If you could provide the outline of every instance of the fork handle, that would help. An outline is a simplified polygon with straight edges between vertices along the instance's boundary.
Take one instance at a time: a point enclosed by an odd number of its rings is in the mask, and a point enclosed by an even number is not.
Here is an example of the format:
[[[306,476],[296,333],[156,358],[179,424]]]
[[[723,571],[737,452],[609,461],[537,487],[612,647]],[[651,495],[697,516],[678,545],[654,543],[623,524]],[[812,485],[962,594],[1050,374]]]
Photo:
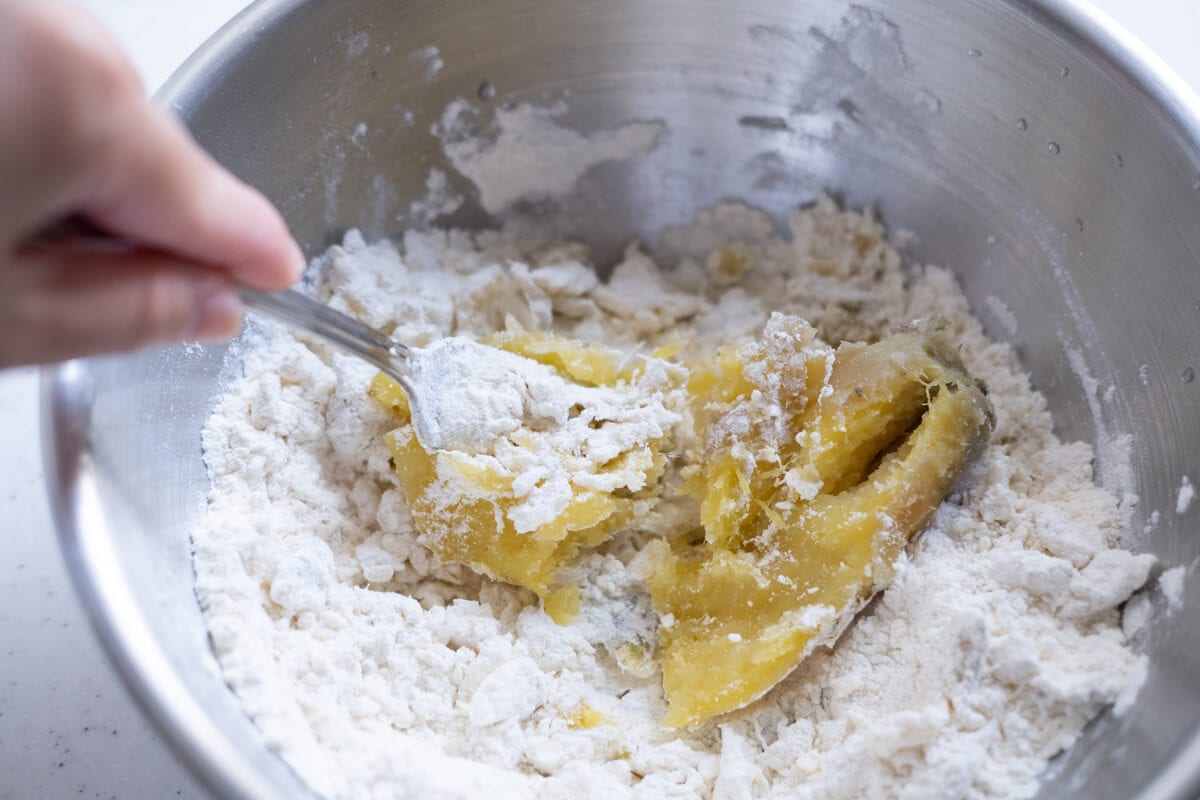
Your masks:
[[[405,378],[409,371],[409,351],[406,346],[377,330],[293,289],[269,293],[242,288],[239,293],[244,304],[249,308],[266,314],[288,325],[317,335],[359,356],[394,377]]]

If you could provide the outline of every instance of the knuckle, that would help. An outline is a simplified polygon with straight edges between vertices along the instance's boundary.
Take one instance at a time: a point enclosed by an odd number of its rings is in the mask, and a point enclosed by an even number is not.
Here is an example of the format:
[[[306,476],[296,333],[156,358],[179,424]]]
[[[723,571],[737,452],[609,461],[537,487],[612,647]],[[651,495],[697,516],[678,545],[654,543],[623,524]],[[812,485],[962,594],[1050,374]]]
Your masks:
[[[101,102],[109,102],[133,98],[140,99],[143,93],[140,78],[130,63],[118,53],[111,52],[104,47],[85,54],[89,71],[91,87],[95,98]]]
[[[193,320],[193,294],[188,278],[175,272],[157,271],[148,275],[141,283],[132,316],[133,322],[129,330],[129,341],[125,343],[127,349],[150,343],[174,341],[185,335]]]
[[[79,85],[101,99],[142,94],[141,81],[132,64],[126,59],[117,43],[87,16],[63,13],[46,35],[51,39],[46,54],[78,74]]]
[[[30,23],[23,50],[28,57],[22,60],[34,86],[32,90],[39,99],[28,108],[26,125],[38,133],[41,151],[77,171],[100,161],[118,142],[130,105],[143,100],[142,87],[137,73],[115,44],[88,17],[49,7]]]
[[[123,59],[110,57],[102,53],[90,53],[85,56],[83,70],[86,75],[73,87],[71,107],[74,113],[72,128],[78,133],[81,145],[86,148],[101,148],[112,145],[124,122],[126,112],[133,103],[142,100],[137,76]]]

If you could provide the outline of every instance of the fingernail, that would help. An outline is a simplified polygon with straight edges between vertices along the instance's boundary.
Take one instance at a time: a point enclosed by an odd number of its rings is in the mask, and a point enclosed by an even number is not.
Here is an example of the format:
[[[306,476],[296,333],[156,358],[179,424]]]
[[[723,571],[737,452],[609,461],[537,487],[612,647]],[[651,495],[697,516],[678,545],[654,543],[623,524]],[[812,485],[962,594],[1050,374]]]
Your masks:
[[[219,279],[206,279],[197,286],[197,313],[192,329],[184,339],[190,341],[217,341],[230,338],[240,329],[242,322],[242,305],[236,292],[226,283]]]

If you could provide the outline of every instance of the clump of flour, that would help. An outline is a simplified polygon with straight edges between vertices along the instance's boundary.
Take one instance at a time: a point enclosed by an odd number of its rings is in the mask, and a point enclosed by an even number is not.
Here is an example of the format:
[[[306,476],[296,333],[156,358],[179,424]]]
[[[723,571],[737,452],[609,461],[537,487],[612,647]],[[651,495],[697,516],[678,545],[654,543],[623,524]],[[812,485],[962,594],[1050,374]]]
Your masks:
[[[1195,495],[1195,490],[1188,477],[1184,475],[1181,479],[1181,484],[1177,494],[1175,510],[1176,514],[1182,514],[1186,513],[1194,499]]]
[[[486,473],[514,476],[510,490],[518,503],[506,512],[518,533],[528,533],[551,522],[568,508],[577,487],[604,492],[638,492],[646,487],[646,467],[634,459],[623,469],[611,466],[623,455],[664,437],[682,417],[668,406],[683,405],[664,362],[645,360],[639,377],[618,387],[582,385],[564,378],[557,370],[528,358],[454,335],[410,352],[413,425],[426,448],[456,451],[457,464]],[[435,498],[439,507],[450,508],[480,492],[478,481],[457,479],[458,468],[443,477],[443,497]]]
[[[531,331],[550,331],[640,352],[682,341],[694,356],[759,334],[771,310],[804,316],[827,342],[881,337],[914,319],[942,315],[952,324],[968,372],[988,385],[997,423],[992,439],[903,559],[892,585],[831,649],[818,650],[759,703],[692,732],[660,728],[665,705],[652,655],[658,622],[641,586],[639,557],[648,541],[694,526],[696,509],[668,473],[663,501],[571,570],[583,586],[577,623],[556,626],[529,593],[435,560],[414,531],[382,437],[395,421],[366,394],[373,370],[316,342],[269,327],[241,358],[241,375],[225,390],[203,434],[212,485],[208,516],[194,534],[197,587],[224,675],[270,743],[318,791],[335,798],[449,797],[761,798],[1026,797],[1036,792],[1038,774],[1107,704],[1128,705],[1146,667],[1124,642],[1118,608],[1146,579],[1153,558],[1115,549],[1121,529],[1118,500],[1093,482],[1091,447],[1056,439],[1043,397],[1032,390],[1010,347],[987,340],[949,271],[921,266],[906,274],[876,221],[823,202],[792,217],[788,236],[778,236],[766,216],[737,205],[718,206],[667,238],[679,262],[666,271],[633,245],[607,281],[598,280],[582,247],[566,244],[530,249],[502,233],[410,232],[401,243],[368,244],[353,232],[320,263],[324,299],[416,347],[450,336],[484,337],[514,319]],[[686,448],[689,421],[662,417]],[[579,725],[581,708],[595,711],[598,725]]]
[[[428,347],[412,349],[410,357],[415,400],[421,407],[418,413],[429,420],[432,447],[493,456],[503,439],[519,431],[534,436],[546,432],[572,450],[595,450],[594,458],[604,464],[618,454],[625,440],[638,437],[638,433],[624,429],[648,425],[659,432],[678,420],[678,415],[667,411],[653,391],[663,385],[661,370],[651,381],[639,381],[637,388],[648,391],[623,391],[571,382],[553,368],[527,358],[456,335],[439,340]],[[603,427],[603,438],[586,432]]]
[[[414,414],[426,419],[429,432],[427,446],[437,449],[451,449],[469,453],[490,452],[496,441],[526,427],[542,427],[566,424],[573,404],[586,402],[593,393],[572,385],[553,369],[523,357],[480,344],[464,337],[455,336],[439,340],[428,347],[411,350]]]
[[[446,172],[436,168],[430,170],[426,178],[426,191],[424,196],[409,205],[409,217],[416,226],[426,226],[438,217],[450,214],[457,210],[463,203],[463,197],[451,188]]]

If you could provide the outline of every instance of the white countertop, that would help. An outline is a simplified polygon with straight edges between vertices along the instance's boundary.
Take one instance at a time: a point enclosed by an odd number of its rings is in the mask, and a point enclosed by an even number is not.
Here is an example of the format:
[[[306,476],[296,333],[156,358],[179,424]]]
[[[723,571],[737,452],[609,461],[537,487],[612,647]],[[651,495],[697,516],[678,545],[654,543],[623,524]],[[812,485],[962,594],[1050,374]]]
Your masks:
[[[65,575],[46,505],[38,437],[36,371],[25,369],[0,373],[0,518],[6,521],[0,537],[0,800],[61,800],[74,797],[119,800],[154,800],[209,797],[161,740],[134,705],[99,648]],[[246,4],[246,0],[84,0],[129,50],[149,89],[154,90],[193,49]],[[1096,0],[1097,4],[1145,42],[1194,87],[1200,88],[1200,55],[1193,38],[1200,27],[1200,4],[1193,0]]]

